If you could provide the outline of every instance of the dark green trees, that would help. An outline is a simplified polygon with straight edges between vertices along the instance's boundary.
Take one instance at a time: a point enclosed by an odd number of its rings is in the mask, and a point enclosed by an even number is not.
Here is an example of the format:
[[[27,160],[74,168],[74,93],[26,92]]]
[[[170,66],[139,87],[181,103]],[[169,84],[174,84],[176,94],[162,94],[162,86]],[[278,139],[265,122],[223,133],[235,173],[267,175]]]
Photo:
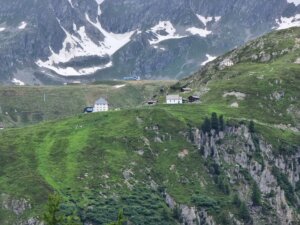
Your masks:
[[[201,130],[202,128],[203,133],[209,133],[211,130],[211,123],[210,119],[206,117],[203,124],[202,125]]]
[[[58,225],[62,223],[63,219],[62,215],[59,213],[60,209],[60,205],[62,200],[60,196],[57,194],[51,194],[50,196],[49,194],[48,201],[46,206],[46,210],[43,216],[43,219],[46,225]]]
[[[217,134],[219,130],[219,123],[217,113],[213,112],[211,115],[211,128],[216,131]]]
[[[62,200],[61,196],[57,194],[53,194],[49,195],[48,200],[45,211],[43,215],[43,219],[45,223],[45,225],[82,225],[82,223],[80,220],[80,218],[75,215],[76,214],[67,216],[62,213],[61,210],[60,205],[61,207]]]
[[[215,130],[215,133],[219,133],[219,131],[224,131],[225,127],[224,123],[224,119],[223,115],[219,115],[221,116],[218,118],[217,113],[213,112],[211,115],[211,118],[206,117],[201,127],[203,133],[209,133],[212,131],[210,130]]]
[[[225,128],[223,115],[220,115],[219,118],[219,129],[220,131],[224,131],[224,127]]]
[[[249,132],[251,133],[255,133],[255,126],[253,121],[250,121],[249,125],[248,129],[249,127]]]
[[[122,225],[126,222],[126,218],[125,220],[123,213],[123,210],[120,210],[118,216],[118,220],[107,225]]]

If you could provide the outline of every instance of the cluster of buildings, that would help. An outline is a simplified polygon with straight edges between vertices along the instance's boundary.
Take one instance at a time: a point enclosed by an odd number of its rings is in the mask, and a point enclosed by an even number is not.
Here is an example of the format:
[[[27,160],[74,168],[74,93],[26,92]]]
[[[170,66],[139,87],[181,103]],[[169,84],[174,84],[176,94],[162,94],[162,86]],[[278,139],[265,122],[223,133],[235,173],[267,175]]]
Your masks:
[[[184,98],[179,95],[174,94],[172,95],[167,95],[166,98],[165,103],[171,105],[178,104],[191,103],[198,102],[200,101],[200,97],[195,95],[192,95],[187,98]],[[157,100],[148,100],[147,103],[149,105],[153,105],[157,104]]]
[[[96,100],[93,106],[85,107],[84,109],[84,113],[102,112],[108,111],[109,109],[109,105],[107,100],[103,98],[98,98],[100,99]]]
[[[171,94],[166,96],[166,100],[165,103],[171,105],[187,103],[191,103],[198,102],[200,101],[200,97],[195,95],[192,95],[186,98],[181,97],[179,94]],[[103,112],[108,111],[109,109],[109,105],[108,101],[104,98],[103,99],[102,97],[95,101],[95,102],[93,106],[85,107],[84,109],[84,113]],[[148,100],[147,103],[149,105],[153,105],[157,104],[157,100]],[[181,90],[184,92],[188,92],[192,89],[187,88],[185,88],[189,90]]]
[[[191,103],[200,101],[200,97],[195,95],[192,95],[190,96],[186,99],[178,95],[167,95],[166,98],[166,104],[176,104]]]

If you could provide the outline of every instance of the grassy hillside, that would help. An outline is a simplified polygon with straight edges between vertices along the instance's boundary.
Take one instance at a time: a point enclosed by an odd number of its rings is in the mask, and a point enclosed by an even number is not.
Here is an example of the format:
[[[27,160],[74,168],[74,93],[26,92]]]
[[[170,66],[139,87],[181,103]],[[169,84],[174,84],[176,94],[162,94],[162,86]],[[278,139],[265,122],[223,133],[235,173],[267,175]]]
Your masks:
[[[185,140],[185,138],[178,133],[188,128],[185,122],[178,119],[166,110],[158,109],[141,109],[79,116],[63,121],[45,123],[29,128],[7,130],[0,133],[1,157],[1,167],[0,186],[1,192],[12,196],[30,199],[36,204],[34,208],[39,214],[42,209],[40,205],[45,203],[47,194],[51,191],[56,190],[63,194],[69,201],[74,200],[83,209],[90,205],[97,207],[86,215],[91,220],[111,221],[114,217],[114,213],[120,208],[124,206],[126,215],[130,215],[137,224],[142,224],[149,219],[149,224],[154,224],[158,221],[166,221],[159,224],[174,224],[171,212],[167,207],[158,191],[153,191],[149,188],[151,184],[157,182],[158,188],[168,188],[168,192],[177,198],[179,202],[190,202],[190,196],[199,186],[199,182],[207,176],[203,169],[202,160],[192,145]],[[185,148],[191,153],[182,161],[177,155]],[[191,173],[195,173],[190,183],[181,182],[177,185],[178,180],[188,177]],[[1,224],[9,224],[4,216],[3,210],[0,219]],[[214,193],[213,185],[212,189],[202,190],[203,194]],[[173,164],[177,166],[175,171],[170,170]],[[165,218],[161,217],[163,212],[167,213]],[[222,199],[222,195],[216,197]]]
[[[64,198],[64,209],[66,213],[71,212],[75,209],[80,211],[81,218],[94,224],[104,224],[115,219],[117,209],[123,208],[126,216],[135,224],[176,224],[178,219],[164,201],[163,194],[165,190],[177,203],[192,205],[199,200],[210,213],[218,218],[219,212],[226,212],[228,208],[235,207],[232,202],[234,194],[224,194],[216,184],[207,167],[210,161],[202,157],[196,147],[186,137],[192,127],[199,127],[205,116],[209,115],[207,108],[196,105],[184,106],[158,106],[104,113],[86,114],[54,122],[47,122],[26,128],[10,129],[0,132],[1,159],[0,184],[1,193],[15,198],[30,199],[33,209],[25,211],[19,218],[37,215],[41,215],[48,194],[54,191],[59,192]],[[273,132],[270,140],[280,138],[299,146],[300,134],[262,126],[259,129],[262,134]],[[4,225],[9,224],[16,220],[15,215],[8,210],[1,208],[0,213],[0,223]],[[187,154],[180,157],[183,152]]]
[[[200,95],[202,104],[216,111],[226,112],[237,118],[257,119],[266,123],[279,124],[300,128],[300,67],[299,63],[300,49],[300,28],[294,28],[286,30],[278,31],[269,34],[249,43],[218,58],[204,67],[201,71],[181,81],[173,87],[173,91],[181,87],[191,87],[194,91],[185,95],[193,94]]]
[[[83,111],[84,107],[93,105],[96,100],[101,97],[104,97],[108,99],[109,103],[113,109],[120,108],[128,108],[140,105],[157,93],[163,86],[172,84],[172,81],[141,81],[131,82],[115,81],[107,82],[99,82],[92,85],[79,85],[57,86],[38,86],[34,87],[30,86],[21,87],[13,86],[0,86],[0,122],[3,120],[6,126],[18,126],[27,124],[40,122],[44,120],[51,120],[81,113]]]
[[[182,224],[195,225],[197,219],[187,221],[195,211],[204,224],[212,217],[216,224],[298,224],[300,200],[299,162],[300,134],[299,129],[300,67],[298,63],[300,29],[296,28],[285,31],[274,32],[216,59],[196,74],[175,84],[167,90],[163,87],[171,82],[154,82],[104,83],[85,86],[45,87],[0,87],[1,118],[6,124],[17,126],[41,121],[37,124],[21,128],[10,128],[0,131],[0,214],[0,224],[7,225],[30,218],[40,218],[49,193],[57,192],[64,197],[61,209],[67,216],[76,212],[86,224],[101,225],[114,220],[119,209],[123,208],[125,215],[132,224]],[[144,101],[156,94],[161,103],[167,93],[179,93],[181,87],[192,87],[191,93],[181,93],[185,98],[192,94],[202,96],[199,104],[140,106]],[[103,113],[81,114],[83,106],[92,104],[95,99],[106,95],[113,107],[122,109]],[[201,126],[206,117],[210,117],[213,112],[224,115],[226,127],[218,135],[215,131],[201,132]],[[255,123],[254,132],[247,128],[251,120]],[[177,207],[169,207],[172,200],[177,203]]]

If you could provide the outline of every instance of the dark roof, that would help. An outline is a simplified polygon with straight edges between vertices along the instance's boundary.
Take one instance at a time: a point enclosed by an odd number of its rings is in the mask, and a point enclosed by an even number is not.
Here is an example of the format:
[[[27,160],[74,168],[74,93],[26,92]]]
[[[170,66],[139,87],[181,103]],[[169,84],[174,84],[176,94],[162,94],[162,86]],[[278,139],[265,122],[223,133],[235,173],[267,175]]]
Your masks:
[[[193,96],[189,96],[189,98],[200,99],[200,97],[195,95]]]
[[[108,104],[108,102],[103,98],[98,98],[100,99],[96,100],[95,104]]]
[[[85,107],[84,110],[84,112],[93,112],[93,107]]]

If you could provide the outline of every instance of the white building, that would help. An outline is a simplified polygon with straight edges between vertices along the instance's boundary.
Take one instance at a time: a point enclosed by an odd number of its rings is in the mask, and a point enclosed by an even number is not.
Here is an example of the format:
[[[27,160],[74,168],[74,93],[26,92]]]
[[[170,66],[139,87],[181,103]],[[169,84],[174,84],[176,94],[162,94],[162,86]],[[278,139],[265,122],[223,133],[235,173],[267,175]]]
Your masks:
[[[181,97],[178,95],[167,95],[166,98],[166,103],[169,104],[182,104],[182,97]]]
[[[93,108],[93,112],[99,112],[108,111],[109,108],[108,103],[104,98],[99,98],[95,103]]]

